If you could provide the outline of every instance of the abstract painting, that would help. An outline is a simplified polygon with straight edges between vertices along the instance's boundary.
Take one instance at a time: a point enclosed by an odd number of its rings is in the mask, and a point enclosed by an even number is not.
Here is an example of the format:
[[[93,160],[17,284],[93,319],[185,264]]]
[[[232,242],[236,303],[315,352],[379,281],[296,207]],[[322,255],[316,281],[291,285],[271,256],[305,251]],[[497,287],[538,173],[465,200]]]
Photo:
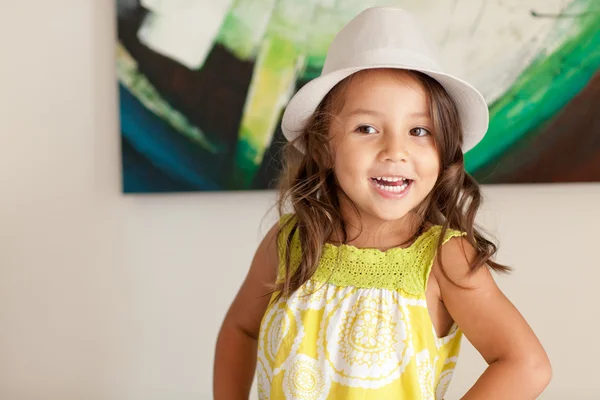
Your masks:
[[[490,107],[490,127],[484,140],[465,155],[467,170],[482,184],[513,183],[600,182],[600,2],[592,0],[388,0],[117,0],[117,25],[116,62],[118,79],[123,181],[124,193],[254,190],[274,188],[281,165],[280,154],[284,139],[279,128],[282,113],[291,96],[306,82],[320,74],[330,41],[344,24],[368,6],[395,4],[414,13],[439,49],[441,60],[448,71],[470,82],[482,92]]]

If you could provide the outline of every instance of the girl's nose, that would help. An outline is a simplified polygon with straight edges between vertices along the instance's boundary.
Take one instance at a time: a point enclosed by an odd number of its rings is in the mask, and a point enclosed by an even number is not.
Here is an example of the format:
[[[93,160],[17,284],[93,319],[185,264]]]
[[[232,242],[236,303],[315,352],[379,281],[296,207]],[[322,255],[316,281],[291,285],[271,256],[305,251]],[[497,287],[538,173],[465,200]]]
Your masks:
[[[393,134],[389,134],[384,140],[384,145],[382,150],[381,155],[383,161],[392,162],[406,162],[409,156],[408,145],[407,141],[402,138],[402,135]]]

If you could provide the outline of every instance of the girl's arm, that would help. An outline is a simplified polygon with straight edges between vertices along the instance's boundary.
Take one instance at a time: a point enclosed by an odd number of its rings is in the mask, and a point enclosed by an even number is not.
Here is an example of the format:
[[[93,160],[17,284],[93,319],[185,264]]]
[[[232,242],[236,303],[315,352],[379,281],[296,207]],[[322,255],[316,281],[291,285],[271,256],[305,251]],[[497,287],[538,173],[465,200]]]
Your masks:
[[[214,369],[213,387],[215,400],[225,399],[229,400],[242,399],[247,400],[250,392],[255,371],[258,335],[261,321],[270,300],[270,296],[266,295],[271,290],[267,285],[275,282],[278,266],[277,243],[277,224],[267,234],[258,248],[246,278],[226,315],[217,339]]]
[[[471,289],[463,289],[453,284],[443,275],[438,261],[434,264],[433,273],[440,287],[442,300],[450,314],[469,340],[485,359],[489,366],[472,388],[468,391],[462,400],[527,399],[536,399],[549,383],[552,374],[549,360],[546,353],[538,339],[523,317],[497,286],[488,268],[480,268],[476,273],[469,275],[468,260],[473,260],[474,250],[463,237],[450,240],[443,248],[441,258],[446,272],[450,279],[461,286]]]

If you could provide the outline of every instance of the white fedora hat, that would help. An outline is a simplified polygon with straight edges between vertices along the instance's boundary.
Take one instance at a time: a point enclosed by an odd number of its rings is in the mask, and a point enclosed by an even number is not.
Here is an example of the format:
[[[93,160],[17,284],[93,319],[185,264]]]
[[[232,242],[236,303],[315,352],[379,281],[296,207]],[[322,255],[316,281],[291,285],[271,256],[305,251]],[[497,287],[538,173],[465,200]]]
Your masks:
[[[413,15],[401,9],[392,7],[375,7],[364,10],[347,24],[336,36],[330,45],[321,75],[304,85],[290,100],[284,112],[282,120],[282,131],[289,142],[298,137],[308,119],[314,112],[322,100],[333,87],[347,77],[361,70],[381,68],[392,68],[419,71],[437,80],[445,89],[456,104],[462,122],[464,138],[462,149],[464,153],[475,146],[484,136],[488,128],[489,118],[488,107],[481,93],[467,82],[445,73],[437,60],[435,48],[423,34],[424,26],[417,21]]]

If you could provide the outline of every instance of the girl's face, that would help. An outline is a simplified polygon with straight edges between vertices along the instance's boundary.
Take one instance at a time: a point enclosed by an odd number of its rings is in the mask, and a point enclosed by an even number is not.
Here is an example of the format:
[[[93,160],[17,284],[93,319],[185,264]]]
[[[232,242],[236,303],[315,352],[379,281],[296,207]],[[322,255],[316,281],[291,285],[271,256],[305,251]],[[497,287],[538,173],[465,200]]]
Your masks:
[[[439,173],[440,163],[433,136],[433,122],[430,114],[428,98],[420,83],[408,73],[400,70],[373,70],[364,72],[350,80],[343,93],[343,106],[330,126],[331,147],[334,158],[334,174],[342,190],[359,209],[362,219],[381,222],[398,220],[404,217],[424,200],[434,187]]]

